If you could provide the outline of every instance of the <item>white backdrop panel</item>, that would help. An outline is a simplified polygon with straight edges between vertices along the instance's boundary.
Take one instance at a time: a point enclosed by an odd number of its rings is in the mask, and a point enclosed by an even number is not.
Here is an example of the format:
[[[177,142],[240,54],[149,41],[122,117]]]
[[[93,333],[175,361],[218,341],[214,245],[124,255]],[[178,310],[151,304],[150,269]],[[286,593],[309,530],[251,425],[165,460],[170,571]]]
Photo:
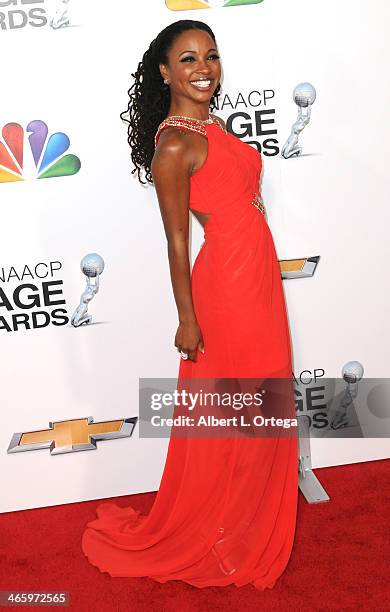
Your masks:
[[[0,267],[21,269],[26,265],[59,260],[68,315],[73,314],[85,282],[78,265],[87,252],[99,252],[106,262],[98,294],[89,307],[97,324],[77,329],[68,326],[2,333],[1,360],[4,424],[1,430],[1,512],[153,490],[158,489],[168,441],[138,439],[138,428],[131,438],[98,443],[98,451],[51,456],[48,450],[11,454],[5,453],[13,433],[46,428],[51,421],[93,416],[96,421],[133,416],[138,412],[138,377],[176,377],[179,357],[174,345],[177,315],[170,283],[165,237],[154,189],[142,187],[130,173],[131,167],[125,127],[118,115],[125,108],[130,77],[147,46],[163,26],[182,17],[207,21],[216,33],[225,68],[223,90],[229,92],[275,89],[274,104],[280,147],[288,135],[297,112],[290,95],[297,82],[311,81],[318,91],[311,122],[300,137],[306,155],[291,160],[264,156],[263,194],[279,258],[322,255],[315,277],[284,281],[294,348],[294,373],[323,367],[326,376],[340,376],[342,365],[353,358],[363,362],[366,377],[388,377],[389,334],[385,305],[390,297],[389,282],[385,267],[389,255],[387,195],[390,181],[384,167],[389,157],[389,127],[387,119],[389,42],[385,38],[390,16],[387,0],[313,3],[308,0],[266,0],[259,5],[173,13],[159,0],[131,3],[121,0],[97,10],[92,0],[77,2],[77,26],[57,31],[47,28],[0,32],[4,89],[1,105],[1,125],[14,121],[26,126],[32,119],[44,119],[51,133],[61,130],[70,136],[70,151],[81,158],[81,170],[75,176],[0,184],[3,226]],[[389,457],[389,440],[314,440],[313,466],[317,467]],[[203,240],[202,228],[193,221],[192,258]],[[226,118],[233,110],[225,107],[219,113]]]

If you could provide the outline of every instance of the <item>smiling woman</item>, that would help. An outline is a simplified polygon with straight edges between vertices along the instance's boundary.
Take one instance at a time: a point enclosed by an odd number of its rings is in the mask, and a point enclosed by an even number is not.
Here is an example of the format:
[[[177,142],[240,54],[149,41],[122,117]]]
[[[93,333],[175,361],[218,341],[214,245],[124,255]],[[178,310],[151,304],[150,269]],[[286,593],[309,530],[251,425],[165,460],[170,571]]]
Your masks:
[[[259,415],[295,417],[290,339],[281,276],[272,236],[266,220],[259,187],[262,158],[258,151],[226,131],[223,122],[212,113],[220,87],[221,69],[220,58],[214,32],[203,22],[184,20],[169,25],[154,40],[142,58],[130,89],[128,139],[134,164],[141,183],[144,170],[147,182],[155,184],[166,237],[171,280],[179,318],[174,344],[180,352],[178,390],[198,391],[196,380],[210,380],[208,389],[235,393],[257,389],[261,379],[285,379],[285,395],[267,396]],[[288,437],[270,432],[257,438],[239,428],[230,437],[193,433],[194,425],[189,421],[187,435],[179,438],[173,426],[160,487],[150,514],[142,517],[136,509],[105,502],[97,507],[98,518],[88,522],[81,547],[91,563],[112,576],[148,576],[157,581],[181,580],[197,587],[253,584],[258,589],[272,588],[288,563],[294,538],[298,487],[298,453],[296,427]],[[191,270],[189,258],[189,210],[205,221],[205,240]],[[226,405],[217,405],[215,413],[226,417]],[[183,406],[175,406],[173,419],[183,413]]]
[[[199,91],[209,91],[214,88],[214,84],[217,76],[219,81],[220,76],[219,63],[216,65],[217,69],[212,72],[208,69],[205,75],[200,74],[197,68],[197,74],[194,75],[192,69],[185,71],[189,74],[182,76],[187,76],[188,80],[192,87],[193,87]],[[199,61],[198,57],[199,53],[195,50],[186,50],[179,54],[180,63],[195,64]],[[206,51],[207,59],[211,61],[219,60],[219,56],[216,48],[212,47]],[[162,73],[166,73],[168,78],[165,79],[166,84],[170,82],[168,79],[171,72],[169,67],[165,67]]]
[[[220,91],[219,78],[213,75],[214,83],[207,92],[197,90],[190,82],[189,76],[192,72],[194,81],[211,78],[208,72],[195,73],[197,62],[198,42],[193,40],[195,32],[207,35],[206,41],[205,58],[199,58],[212,69],[220,70],[220,65],[215,38],[210,28],[202,22],[183,20],[166,27],[149,46],[139,64],[136,72],[131,75],[135,80],[129,90],[129,101],[127,109],[120,116],[129,123],[128,132],[128,140],[131,151],[131,158],[134,165],[133,173],[137,172],[139,180],[144,183],[143,173],[147,182],[152,183],[151,164],[155,151],[155,135],[160,124],[167,116],[176,113],[175,107],[171,108],[178,94],[184,103],[190,92],[199,94],[203,107],[199,118],[208,117],[208,110],[213,111],[216,106],[217,97]],[[179,37],[188,37],[185,46],[179,46],[174,52],[173,48]],[[187,75],[187,79],[176,79],[180,74]],[[194,117],[191,106],[188,110],[190,117]],[[206,107],[204,98],[200,94],[207,94]],[[176,81],[170,84],[170,78]],[[180,114],[187,114],[180,109]]]

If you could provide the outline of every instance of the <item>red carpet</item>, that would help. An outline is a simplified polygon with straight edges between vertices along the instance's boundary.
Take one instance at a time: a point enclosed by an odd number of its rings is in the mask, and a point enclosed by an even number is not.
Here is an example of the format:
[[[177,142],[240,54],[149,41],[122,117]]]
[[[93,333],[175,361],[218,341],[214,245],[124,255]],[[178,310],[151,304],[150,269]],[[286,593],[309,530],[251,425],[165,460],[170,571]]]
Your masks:
[[[299,493],[297,532],[292,555],[286,571],[272,590],[261,592],[250,586],[238,588],[234,586],[199,589],[183,583],[173,582],[163,585],[147,578],[112,578],[90,565],[80,549],[80,539],[86,523],[95,517],[94,507],[102,500],[0,514],[0,590],[69,591],[71,600],[70,609],[80,612],[102,611],[106,612],[154,610],[171,611],[246,610],[306,612],[321,611],[390,611],[390,590],[389,577],[390,555],[389,531],[390,519],[390,459],[314,470],[331,498],[330,502],[310,506]],[[120,505],[131,503],[146,514],[153,502],[154,493],[116,498]],[[32,610],[22,605],[16,610]],[[47,606],[47,610],[61,609]]]

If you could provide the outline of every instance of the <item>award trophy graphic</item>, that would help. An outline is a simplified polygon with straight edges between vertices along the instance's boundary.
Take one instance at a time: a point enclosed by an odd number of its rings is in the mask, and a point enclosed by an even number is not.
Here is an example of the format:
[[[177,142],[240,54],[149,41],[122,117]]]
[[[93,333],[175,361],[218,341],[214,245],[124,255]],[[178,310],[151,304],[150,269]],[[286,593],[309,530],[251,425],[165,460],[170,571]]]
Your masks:
[[[89,253],[81,261],[80,266],[83,273],[86,277],[86,286],[84,291],[81,296],[79,305],[78,305],[71,318],[71,323],[74,327],[78,327],[84,324],[89,324],[93,318],[88,312],[88,304],[96,295],[99,289],[99,277],[104,269],[104,261],[102,257],[95,253]]]
[[[349,422],[348,415],[348,408],[353,405],[353,400],[357,397],[358,391],[358,382],[362,379],[364,371],[363,365],[357,361],[350,361],[342,367],[342,376],[347,384],[347,387],[342,398],[340,405],[336,410],[331,421],[330,426],[333,430],[339,429],[348,426]]]
[[[282,148],[281,153],[284,158],[287,159],[291,157],[300,155],[303,149],[298,144],[298,139],[300,134],[309,122],[311,114],[311,107],[316,98],[316,89],[309,83],[305,82],[297,85],[293,92],[293,99],[298,107],[298,116],[292,127],[290,135]]]
[[[53,12],[53,16],[51,18],[49,22],[50,26],[54,29],[58,29],[64,27],[70,26],[69,10],[69,6],[70,0],[56,0],[55,4],[55,8]]]

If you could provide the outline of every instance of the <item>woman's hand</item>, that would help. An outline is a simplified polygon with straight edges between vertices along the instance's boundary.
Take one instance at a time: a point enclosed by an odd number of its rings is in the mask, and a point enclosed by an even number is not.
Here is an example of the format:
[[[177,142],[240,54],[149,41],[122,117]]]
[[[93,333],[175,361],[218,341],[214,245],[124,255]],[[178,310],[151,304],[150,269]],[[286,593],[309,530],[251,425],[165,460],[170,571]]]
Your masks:
[[[204,353],[204,344],[201,329],[196,321],[191,321],[189,322],[182,322],[180,323],[175,336],[175,345],[179,350],[187,353],[190,360],[196,362],[196,350],[199,349]]]

